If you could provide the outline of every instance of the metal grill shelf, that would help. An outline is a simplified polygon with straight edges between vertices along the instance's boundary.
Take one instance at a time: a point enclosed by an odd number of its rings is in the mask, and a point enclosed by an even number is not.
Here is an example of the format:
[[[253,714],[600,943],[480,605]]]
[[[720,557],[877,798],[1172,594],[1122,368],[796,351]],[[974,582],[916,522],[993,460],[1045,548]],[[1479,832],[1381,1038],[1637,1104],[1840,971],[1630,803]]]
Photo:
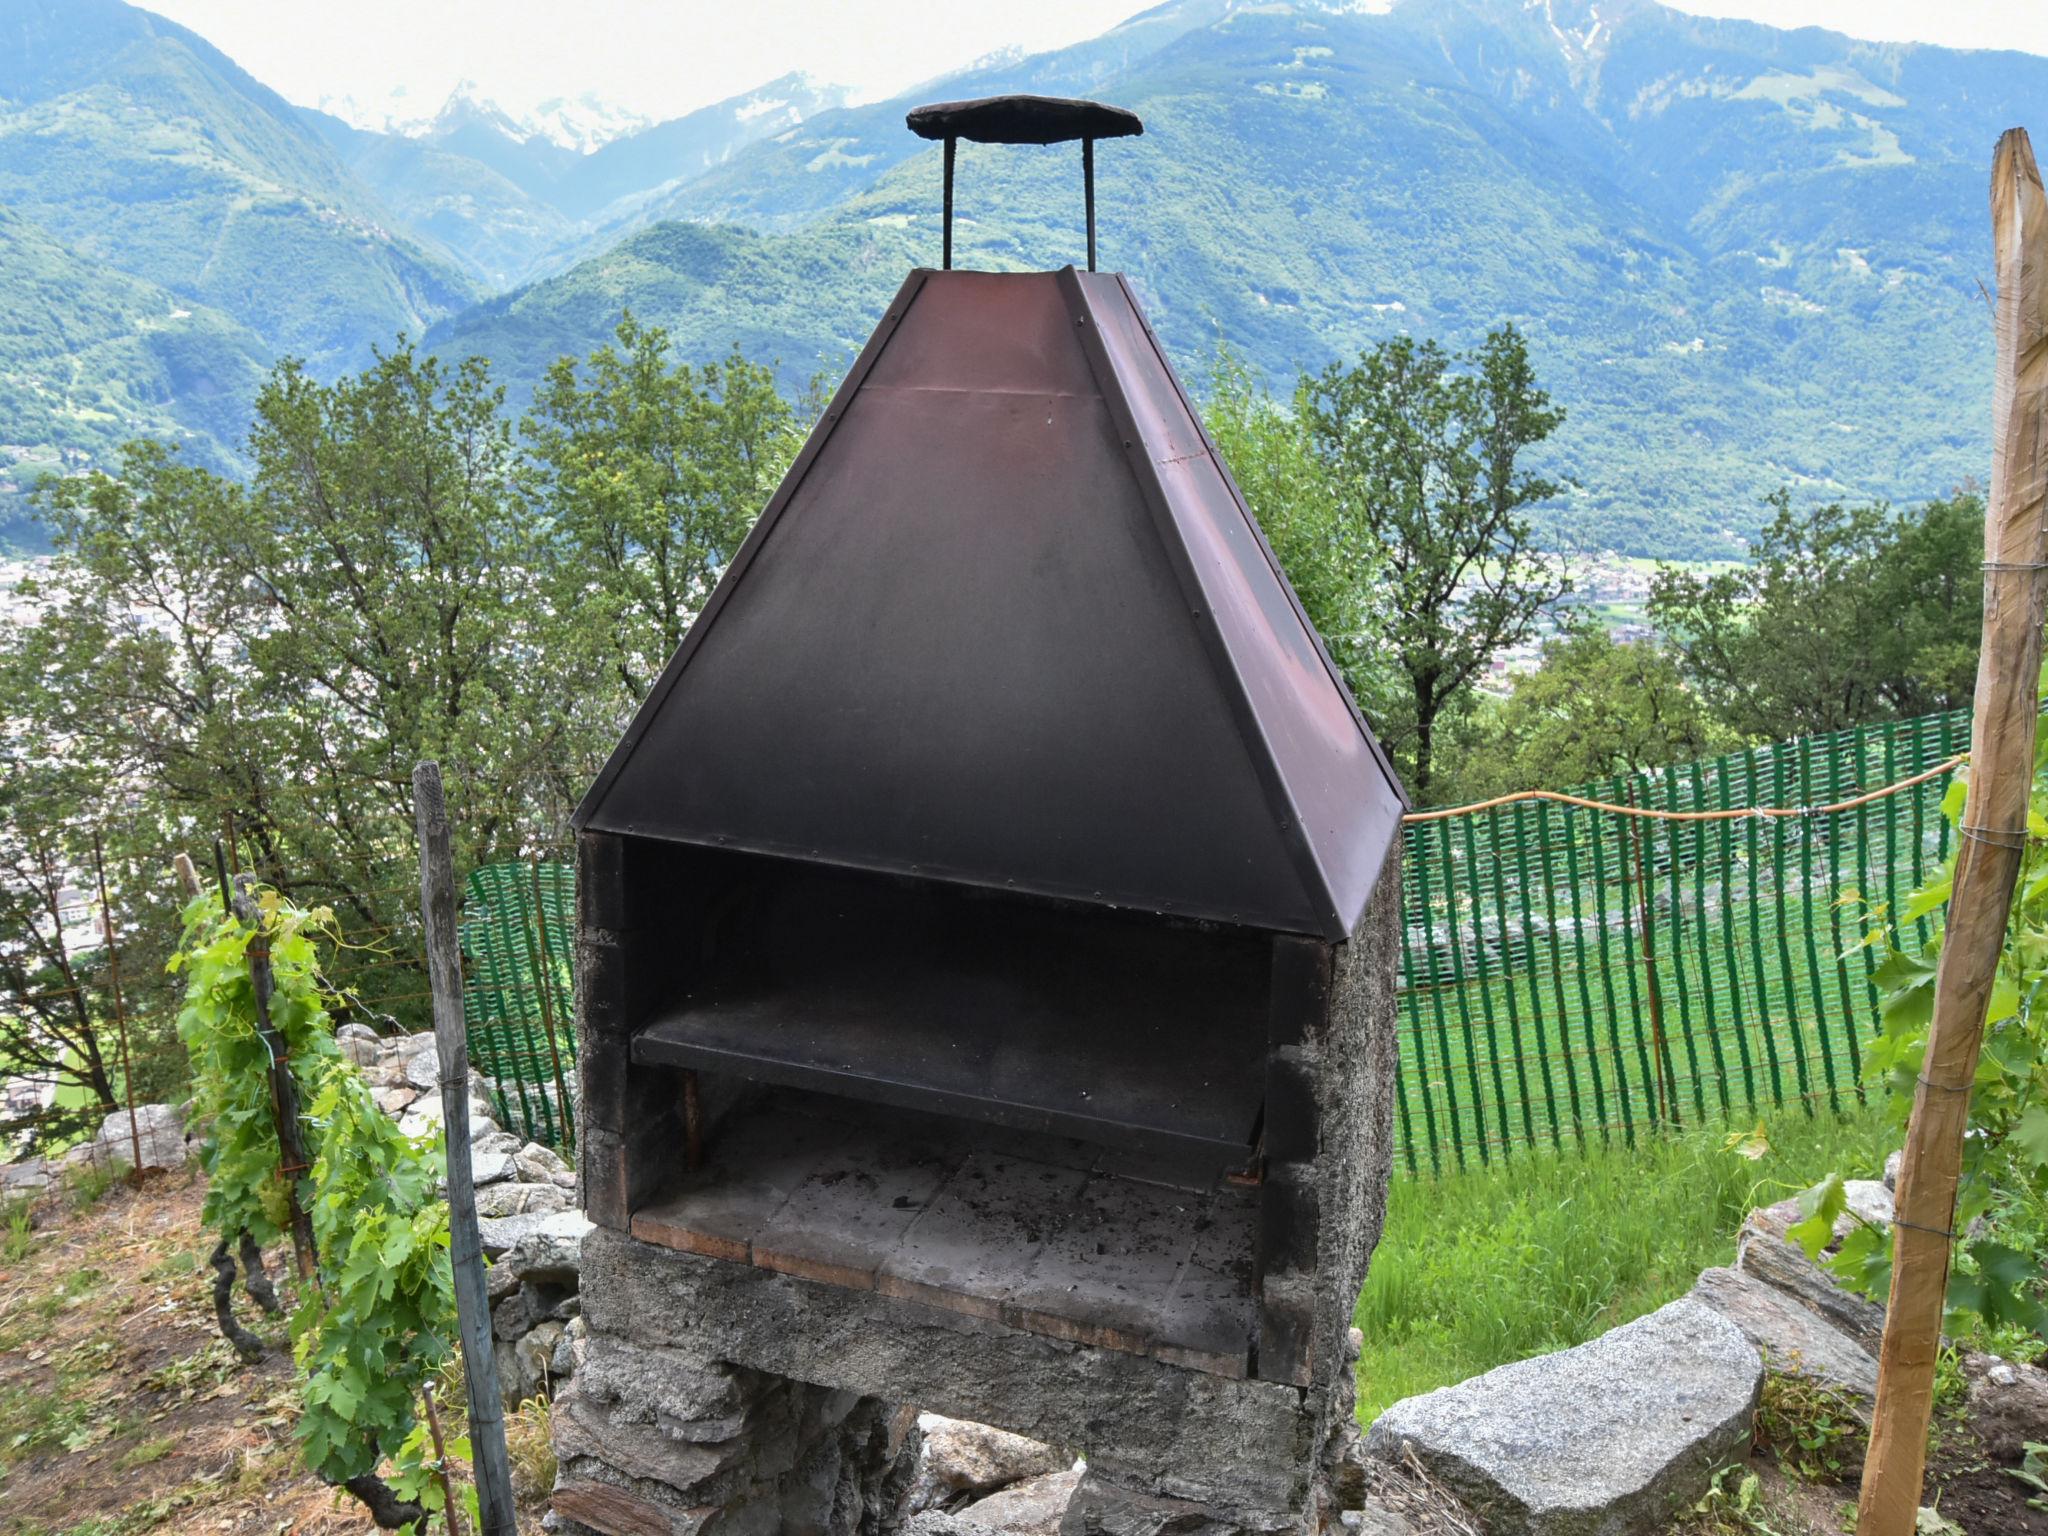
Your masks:
[[[660,1014],[633,1039],[634,1061],[737,1073],[749,1078],[1092,1140],[1244,1154],[1252,1143],[1263,1095],[1264,1003],[1239,966],[1203,967],[1163,988],[1150,967],[1033,967],[1012,953],[982,959],[898,955],[767,983],[717,985]]]

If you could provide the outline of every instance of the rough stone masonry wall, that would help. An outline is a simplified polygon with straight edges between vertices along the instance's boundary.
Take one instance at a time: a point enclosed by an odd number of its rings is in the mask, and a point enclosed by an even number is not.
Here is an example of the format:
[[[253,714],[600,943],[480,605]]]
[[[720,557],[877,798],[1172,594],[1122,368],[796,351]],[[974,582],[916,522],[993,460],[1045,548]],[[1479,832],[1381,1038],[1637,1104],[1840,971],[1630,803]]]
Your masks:
[[[894,1530],[916,1470],[916,1414],[866,1396],[662,1349],[633,1346],[609,1334],[589,1338],[577,1376],[557,1395],[551,1421],[559,1471],[551,1502],[555,1527],[569,1536],[586,1529],[632,1536],[777,1536],[876,1536]]]
[[[490,1079],[472,1073],[469,1112],[473,1176],[482,1250],[492,1262],[487,1278],[500,1385],[509,1406],[546,1393],[574,1372],[579,1338],[578,1247],[589,1224],[578,1209],[577,1178],[556,1152],[503,1130],[492,1116]],[[337,1029],[338,1044],[371,1083],[379,1106],[410,1136],[427,1136],[439,1129],[443,1112],[435,1037],[431,1031],[383,1038],[352,1022]]]
[[[1318,1075],[1321,1177],[1318,1184],[1328,1204],[1320,1232],[1311,1397],[1319,1416],[1314,1430],[1319,1462],[1326,1482],[1345,1461],[1348,1445],[1355,1437],[1356,1350],[1351,1343],[1351,1324],[1372,1257],[1382,1235],[1392,1166],[1398,1063],[1398,1003],[1402,843],[1397,835],[1351,941],[1336,954],[1328,1032],[1318,1047],[1329,1055]]]
[[[669,1362],[680,1370],[728,1366],[821,1383],[998,1427],[1080,1452],[1150,1494],[1221,1506],[1250,1517],[1254,1529],[1277,1529],[1274,1512],[1299,1507],[1306,1497],[1315,1418],[1304,1411],[1305,1393],[1289,1385],[1221,1377],[1175,1367],[1151,1358],[1059,1341],[953,1312],[658,1247],[599,1226],[584,1241],[582,1260],[587,1372],[605,1373],[618,1361]]]

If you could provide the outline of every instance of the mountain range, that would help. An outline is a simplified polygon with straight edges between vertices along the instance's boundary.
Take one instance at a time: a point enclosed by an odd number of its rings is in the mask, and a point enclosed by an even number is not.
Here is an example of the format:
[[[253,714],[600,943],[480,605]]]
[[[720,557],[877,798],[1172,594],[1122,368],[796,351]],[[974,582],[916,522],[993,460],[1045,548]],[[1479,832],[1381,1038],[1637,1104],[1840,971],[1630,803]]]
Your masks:
[[[575,152],[589,153],[618,138],[654,125],[657,120],[611,104],[595,92],[546,99],[527,111],[512,111],[484,94],[475,81],[463,80],[433,112],[419,112],[406,89],[397,89],[381,101],[362,101],[350,95],[323,95],[315,105],[320,111],[356,128],[414,138],[442,138],[463,121],[481,118],[517,144],[538,139]]]
[[[1985,180],[1995,135],[2048,95],[2048,57],[1894,45],[1696,17],[1644,0],[1170,0],[1087,42],[1048,54],[986,61],[896,100],[853,106],[844,91],[790,75],[668,123],[621,123],[587,101],[575,112],[520,120],[465,92],[436,115],[378,129],[284,102],[195,34],[118,0],[0,0],[0,478],[18,488],[44,472],[107,460],[122,435],[170,434],[200,460],[234,469],[250,392],[270,360],[290,353],[324,374],[357,366],[403,331],[447,356],[485,355],[519,407],[553,358],[599,345],[628,306],[697,358],[738,348],[776,366],[792,389],[845,367],[908,267],[938,260],[938,150],[903,129],[908,104],[1016,90],[1104,97],[1139,112],[1147,133],[1097,148],[1103,264],[1127,271],[1182,372],[1197,384],[1226,344],[1285,391],[1295,376],[1400,332],[1467,346],[1504,321],[1525,330],[1541,380],[1569,413],[1542,466],[1571,489],[1543,518],[1555,541],[1669,557],[1739,554],[1768,493],[1912,501],[1987,474],[1990,348]],[[956,240],[961,265],[1040,268],[1080,258],[1080,177],[1075,150],[961,147]]]

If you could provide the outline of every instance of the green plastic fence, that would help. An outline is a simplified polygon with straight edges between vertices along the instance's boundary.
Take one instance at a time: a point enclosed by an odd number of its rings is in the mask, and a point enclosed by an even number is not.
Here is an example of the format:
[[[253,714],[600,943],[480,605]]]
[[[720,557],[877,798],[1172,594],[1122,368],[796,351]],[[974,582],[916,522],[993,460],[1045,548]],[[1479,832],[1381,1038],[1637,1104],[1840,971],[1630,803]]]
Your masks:
[[[472,1065],[486,1079],[486,1091],[501,1124],[527,1138],[563,1150],[574,1147],[576,1081],[572,965],[574,937],[574,870],[566,864],[509,862],[478,868],[467,877],[461,934],[465,966],[464,1004]]]
[[[1520,802],[1406,828],[1398,1157],[1411,1172],[1490,1164],[1522,1149],[1624,1142],[1659,1128],[1749,1118],[1786,1105],[1839,1108],[1860,1098],[1861,1048],[1877,1027],[1873,947],[1859,945],[1870,911],[1893,911],[1949,852],[1944,776],[1863,806],[1828,814],[1695,822],[1643,819],[1545,802]],[[575,1081],[572,1017],[573,871],[568,865],[517,863],[487,866],[469,876],[463,933],[471,1053],[507,1126],[559,1148],[572,1143]],[[1957,711],[1782,743],[1574,789],[1580,797],[1665,810],[1816,806],[1856,797],[1934,767],[1968,746],[1969,712]],[[1897,940],[1912,948],[1928,938],[1924,922]]]
[[[1523,802],[1407,827],[1398,1145],[1410,1171],[1491,1163],[1518,1148],[1633,1140],[1652,1128],[1749,1117],[1785,1105],[1840,1107],[1860,1097],[1860,1050],[1878,1024],[1870,975],[1882,952],[1859,944],[1872,915],[1890,912],[1948,853],[1949,826],[1939,812],[1947,775],[1854,809],[1789,818],[1662,821],[1542,802]],[[1967,710],[1810,737],[1577,788],[1580,797],[1669,811],[1817,806],[1857,797],[1934,767],[1968,746]],[[1914,948],[1928,939],[1924,921],[1896,939]]]

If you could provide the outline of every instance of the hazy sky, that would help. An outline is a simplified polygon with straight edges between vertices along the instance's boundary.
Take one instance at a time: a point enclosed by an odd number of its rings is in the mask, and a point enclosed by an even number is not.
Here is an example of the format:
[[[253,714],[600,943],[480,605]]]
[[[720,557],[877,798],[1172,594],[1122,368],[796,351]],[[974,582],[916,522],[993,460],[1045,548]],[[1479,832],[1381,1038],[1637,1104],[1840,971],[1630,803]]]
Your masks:
[[[1132,0],[344,0],[142,0],[145,6],[197,30],[265,82],[299,103],[351,96],[367,109],[397,105],[403,115],[428,115],[460,80],[475,80],[483,93],[521,112],[549,97],[595,92],[607,101],[652,117],[675,116],[795,69],[854,88],[867,98],[887,96],[1004,47],[1044,50],[1094,35],[1143,7]],[[2048,55],[2048,0],[1676,0],[1687,11],[1749,18],[1782,26],[1818,25],[1874,39],[1922,40],[1962,47],[2015,47]]]

